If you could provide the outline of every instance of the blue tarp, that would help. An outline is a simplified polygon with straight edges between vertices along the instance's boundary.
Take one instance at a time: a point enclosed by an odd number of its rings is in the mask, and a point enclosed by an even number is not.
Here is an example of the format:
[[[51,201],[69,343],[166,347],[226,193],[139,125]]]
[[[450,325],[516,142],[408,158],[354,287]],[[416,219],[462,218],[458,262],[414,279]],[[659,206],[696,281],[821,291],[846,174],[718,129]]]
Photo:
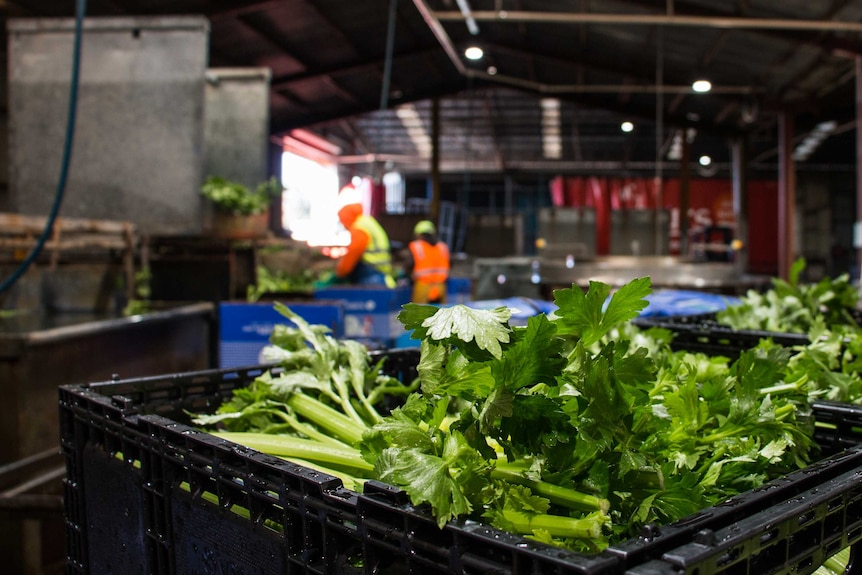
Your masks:
[[[727,295],[685,290],[669,290],[657,290],[646,298],[650,304],[641,312],[640,317],[661,317],[695,315],[720,311],[729,306],[740,304],[739,298]]]

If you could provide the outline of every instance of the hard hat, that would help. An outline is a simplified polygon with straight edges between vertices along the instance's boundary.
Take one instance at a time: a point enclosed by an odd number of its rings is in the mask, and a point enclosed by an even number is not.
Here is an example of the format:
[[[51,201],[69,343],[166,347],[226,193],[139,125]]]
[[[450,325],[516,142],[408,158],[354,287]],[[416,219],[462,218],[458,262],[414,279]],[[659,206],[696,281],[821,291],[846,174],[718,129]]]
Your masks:
[[[362,205],[362,197],[361,192],[350,184],[349,184],[341,188],[338,195],[337,208],[339,211],[346,206],[351,205]]]
[[[422,220],[415,225],[414,230],[414,235],[427,234],[435,234],[436,230],[434,225],[431,221],[427,220]]]

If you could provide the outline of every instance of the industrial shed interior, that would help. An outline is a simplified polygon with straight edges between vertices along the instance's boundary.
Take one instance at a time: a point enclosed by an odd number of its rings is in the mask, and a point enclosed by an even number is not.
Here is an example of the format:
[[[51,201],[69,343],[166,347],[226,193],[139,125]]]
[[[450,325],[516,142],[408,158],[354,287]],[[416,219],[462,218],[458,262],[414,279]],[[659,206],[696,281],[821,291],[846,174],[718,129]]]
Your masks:
[[[765,572],[806,575],[862,539],[860,492],[845,478],[861,473],[862,388],[854,348],[862,258],[862,179],[859,174],[862,85],[862,0],[90,0],[7,0],[0,3],[5,57],[0,60],[0,383],[7,401],[0,402],[0,554],[16,573],[324,572],[578,573],[586,575]],[[596,317],[620,317],[673,333],[674,351],[705,352],[732,362],[766,338],[797,353],[820,341],[815,362],[842,391],[810,391],[821,453],[833,457],[806,483],[787,481],[770,499],[741,490],[739,512],[715,511],[668,536],[658,525],[647,524],[639,543],[573,546],[555,556],[552,536],[534,530],[528,543],[456,522],[442,529],[408,506],[407,492],[380,482],[356,491],[295,471],[279,485],[271,463],[205,438],[185,443],[167,420],[212,409],[260,374],[246,369],[270,364],[264,349],[287,318],[276,309],[283,302],[307,323],[327,326],[336,340],[359,342],[375,357],[390,357],[385,376],[416,378],[421,334],[435,331],[400,314],[414,298],[414,229],[428,219],[451,253],[443,307],[506,311],[514,333],[541,320],[566,322],[567,289],[590,294],[585,302],[636,292],[649,277],[649,307],[595,309]],[[337,266],[350,251],[350,227],[338,222],[339,192],[349,185],[359,191],[364,209],[385,229],[395,287],[371,288],[341,282]],[[768,300],[800,300],[774,314],[738,307],[762,324],[717,325],[725,309]],[[226,207],[210,194],[241,189],[265,195],[256,208]],[[503,355],[522,340],[515,336],[464,357]],[[724,532],[758,533],[764,550],[754,551]],[[790,360],[774,377],[813,379]],[[697,466],[680,451],[669,451],[677,469]],[[777,534],[779,506],[797,523]],[[797,508],[808,489],[832,496]],[[804,315],[810,322],[792,329],[782,321]]]

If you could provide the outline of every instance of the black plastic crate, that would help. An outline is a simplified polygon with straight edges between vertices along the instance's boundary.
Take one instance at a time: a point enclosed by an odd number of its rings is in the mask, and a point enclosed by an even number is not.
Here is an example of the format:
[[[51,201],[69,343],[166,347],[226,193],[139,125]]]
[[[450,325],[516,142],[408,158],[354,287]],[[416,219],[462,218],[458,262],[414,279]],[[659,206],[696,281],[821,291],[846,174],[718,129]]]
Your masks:
[[[522,573],[539,574],[622,574],[623,564],[618,558],[606,552],[590,556],[543,544],[472,521],[452,520],[441,530],[429,510],[413,507],[404,491],[382,483],[370,481],[359,496],[358,511],[365,563],[377,573],[447,573],[482,574],[492,573],[501,575]]]
[[[641,563],[627,570],[627,575],[670,575],[691,574],[701,575],[784,574],[802,575],[813,572],[829,557],[848,546],[852,546],[846,575],[858,575],[862,570],[858,560],[862,535],[862,469],[856,466],[807,488],[794,496],[727,524],[717,524],[699,529],[691,540],[662,554],[661,558]],[[858,446],[829,463],[841,463],[839,459],[858,460],[862,452]],[[820,472],[813,469],[807,473]]]
[[[214,410],[238,387],[247,385],[267,368],[262,366],[228,370],[214,370],[60,387],[61,447],[66,460],[65,500],[68,573],[350,573],[361,554],[356,528],[356,493],[345,489],[336,478],[222,440],[190,427],[186,413]],[[387,353],[384,372],[403,379],[415,377],[418,349]]]
[[[267,368],[258,366],[231,370],[214,370],[64,387],[60,391],[62,449],[67,463],[65,498],[69,573],[199,573],[203,572],[268,573],[542,573],[592,575],[613,575],[650,562],[694,541],[703,529],[718,530],[787,501],[855,469],[862,475],[862,452],[850,450],[667,527],[645,529],[645,535],[592,557],[537,543],[470,521],[452,521],[441,531],[428,510],[412,506],[403,491],[372,481],[361,495],[345,489],[336,478],[225,441],[189,426],[186,412],[212,411],[238,387],[246,385]],[[818,441],[829,453],[862,441],[862,407],[817,404],[814,416],[828,423],[818,428]],[[386,351],[385,372],[407,381],[415,377],[418,349]]]
[[[671,349],[705,353],[711,355],[720,355],[736,360],[743,351],[756,347],[761,339],[769,338],[776,343],[784,346],[807,345],[811,342],[806,334],[802,334],[748,330],[736,330],[717,321],[715,312],[688,316],[640,317],[633,320],[633,324],[642,329],[656,327],[666,329],[672,332],[673,338],[670,344]]]
[[[365,561],[387,572],[456,573],[561,573],[630,572],[647,575],[640,569],[654,561],[650,569],[667,568],[668,575],[680,565],[686,573],[704,575],[719,571],[706,569],[718,560],[716,551],[702,550],[702,554],[672,563],[672,570],[662,562],[686,553],[711,533],[734,533],[738,560],[748,558],[759,569],[741,572],[754,574],[777,572],[803,563],[803,553],[814,568],[792,572],[800,574],[813,571],[829,556],[860,539],[862,484],[862,447],[854,447],[674,523],[666,526],[646,526],[639,537],[611,546],[602,555],[590,557],[564,550],[549,547],[469,521],[452,521],[440,531],[429,514],[412,506],[403,492],[382,484],[369,484],[359,498],[359,513]],[[810,544],[793,558],[770,554],[754,558],[767,536],[788,545],[800,539],[802,529],[823,548]],[[795,514],[802,518],[794,525],[790,519],[777,534],[771,528],[773,517]],[[811,499],[810,495],[828,491],[830,496],[827,502]],[[829,514],[819,508],[809,515],[812,502],[816,506],[828,506]],[[824,535],[811,536],[819,528]],[[746,525],[744,532],[739,530],[738,525]]]

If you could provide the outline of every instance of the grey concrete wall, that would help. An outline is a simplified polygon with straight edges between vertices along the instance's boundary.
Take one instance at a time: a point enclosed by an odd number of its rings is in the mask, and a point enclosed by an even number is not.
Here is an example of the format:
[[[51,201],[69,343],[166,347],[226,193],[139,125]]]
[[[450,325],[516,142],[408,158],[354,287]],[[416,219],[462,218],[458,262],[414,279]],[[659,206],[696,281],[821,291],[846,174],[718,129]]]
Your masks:
[[[151,233],[195,233],[201,230],[203,201],[198,191],[202,182],[204,118],[204,77],[207,66],[209,23],[204,17],[89,18],[84,24],[78,109],[72,160],[61,216],[129,220]],[[74,35],[73,19],[9,19],[9,154],[10,210],[28,214],[47,214],[55,197],[65,139]]]
[[[269,93],[271,74],[269,68],[212,68],[206,71],[205,100],[203,177],[218,176],[244,184],[252,189],[267,178],[269,158]],[[210,229],[212,222],[212,208],[207,204],[204,209],[204,230]]]
[[[8,67],[7,58],[0,58],[0,212],[10,212],[8,153]]]
[[[203,175],[205,179],[209,175],[220,176],[254,187],[268,177],[269,93],[271,74],[269,68],[212,68],[206,71]]]

